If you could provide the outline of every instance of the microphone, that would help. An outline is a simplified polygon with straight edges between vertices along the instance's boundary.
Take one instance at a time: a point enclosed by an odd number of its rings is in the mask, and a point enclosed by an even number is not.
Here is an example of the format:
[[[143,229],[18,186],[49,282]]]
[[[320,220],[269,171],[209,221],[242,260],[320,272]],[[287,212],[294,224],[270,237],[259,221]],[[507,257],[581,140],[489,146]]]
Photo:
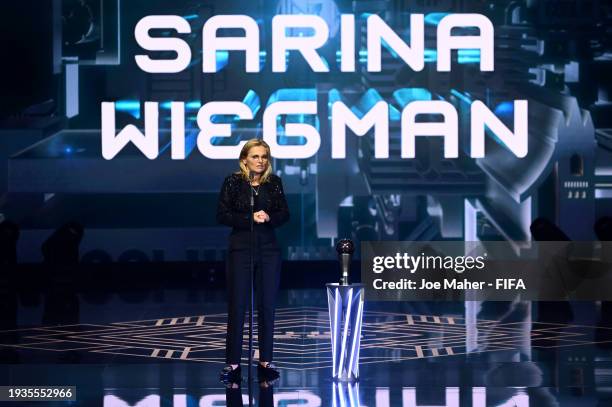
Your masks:
[[[252,184],[254,180],[255,172],[253,171],[249,171],[249,176],[250,190],[251,188],[250,195],[250,203],[251,209],[253,212],[254,204],[254,191],[252,185]]]

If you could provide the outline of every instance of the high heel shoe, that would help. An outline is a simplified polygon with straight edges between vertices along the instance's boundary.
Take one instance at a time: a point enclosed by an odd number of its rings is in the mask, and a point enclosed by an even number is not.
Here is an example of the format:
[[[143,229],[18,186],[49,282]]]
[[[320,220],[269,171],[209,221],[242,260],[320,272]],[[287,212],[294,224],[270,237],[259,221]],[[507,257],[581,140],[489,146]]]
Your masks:
[[[242,379],[241,372],[241,367],[239,366],[233,369],[231,365],[227,365],[221,370],[219,378],[221,382],[226,383],[224,384],[231,383],[240,383]]]
[[[268,361],[264,367],[259,362],[257,367],[258,373],[258,377],[260,382],[267,382],[272,383],[278,379],[279,379],[280,375],[279,371],[277,370],[276,366],[269,362]]]

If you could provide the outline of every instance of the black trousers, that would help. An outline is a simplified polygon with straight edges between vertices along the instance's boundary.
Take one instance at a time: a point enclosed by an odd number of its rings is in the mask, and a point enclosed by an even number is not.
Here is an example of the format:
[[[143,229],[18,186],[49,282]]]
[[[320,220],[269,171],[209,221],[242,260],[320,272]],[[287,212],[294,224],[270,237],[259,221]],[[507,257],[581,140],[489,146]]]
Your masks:
[[[269,246],[265,245],[257,245],[254,255],[255,271],[254,275],[255,297],[255,306],[257,310],[257,320],[259,353],[259,360],[269,362],[273,361],[273,340],[275,307],[280,279],[281,256],[276,244]],[[248,249],[229,249],[226,268],[228,299],[228,318],[226,342],[226,364],[239,364],[241,360],[245,314],[249,306],[249,293],[250,253]]]

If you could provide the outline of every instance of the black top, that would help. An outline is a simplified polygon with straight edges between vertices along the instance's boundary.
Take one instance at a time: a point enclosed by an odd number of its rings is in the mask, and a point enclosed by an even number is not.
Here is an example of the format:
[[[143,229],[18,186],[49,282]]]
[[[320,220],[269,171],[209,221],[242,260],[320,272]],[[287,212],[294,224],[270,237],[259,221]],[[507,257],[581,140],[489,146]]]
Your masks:
[[[248,248],[250,243],[250,221],[252,217],[250,204],[251,188],[249,182],[240,175],[234,173],[225,178],[220,194],[217,210],[217,222],[232,227],[230,238],[230,249]],[[271,174],[266,182],[255,188],[257,192],[254,203],[254,211],[264,210],[269,216],[271,221],[263,223],[254,223],[255,236],[258,244],[265,244],[277,248],[274,228],[280,226],[289,220],[289,212],[280,177]]]

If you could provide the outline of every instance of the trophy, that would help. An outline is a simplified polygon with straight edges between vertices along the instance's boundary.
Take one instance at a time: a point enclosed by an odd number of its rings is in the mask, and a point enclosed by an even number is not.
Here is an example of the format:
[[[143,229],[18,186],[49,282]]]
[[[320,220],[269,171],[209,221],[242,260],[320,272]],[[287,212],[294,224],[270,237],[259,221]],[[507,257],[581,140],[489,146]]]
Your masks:
[[[332,353],[332,379],[340,381],[355,381],[359,379],[359,364],[360,342],[364,300],[364,291],[362,283],[349,283],[349,270],[355,247],[352,241],[347,239],[342,239],[336,244],[336,248],[341,266],[341,278],[339,283],[326,283],[330,326],[330,334]]]
[[[341,274],[340,285],[345,286],[349,285],[349,271],[352,258],[352,254],[354,253],[354,245],[352,241],[348,239],[340,239],[336,245],[336,250],[338,254],[339,260],[341,264]]]

